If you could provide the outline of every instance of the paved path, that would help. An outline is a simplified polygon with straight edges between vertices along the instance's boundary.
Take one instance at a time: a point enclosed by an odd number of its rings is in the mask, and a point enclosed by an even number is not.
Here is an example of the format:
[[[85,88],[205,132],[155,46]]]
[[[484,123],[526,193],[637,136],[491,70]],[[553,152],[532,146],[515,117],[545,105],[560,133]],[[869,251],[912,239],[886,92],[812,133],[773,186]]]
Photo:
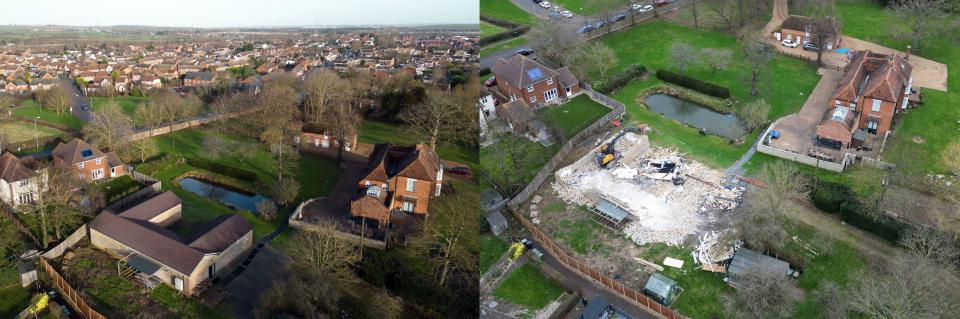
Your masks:
[[[822,77],[798,113],[787,116],[778,122],[775,129],[781,132],[780,138],[771,141],[771,146],[792,151],[803,154],[811,147],[816,128],[821,121],[830,104],[830,98],[843,75],[841,72],[831,69],[822,68],[817,71]]]

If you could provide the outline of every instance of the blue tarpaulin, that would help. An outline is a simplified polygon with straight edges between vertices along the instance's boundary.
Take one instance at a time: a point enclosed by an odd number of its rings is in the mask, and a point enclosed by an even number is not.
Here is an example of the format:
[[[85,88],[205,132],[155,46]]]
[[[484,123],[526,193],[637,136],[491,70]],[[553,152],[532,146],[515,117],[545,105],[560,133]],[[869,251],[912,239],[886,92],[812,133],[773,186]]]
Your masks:
[[[841,54],[849,52],[851,50],[848,48],[842,48],[835,50],[836,53],[840,53]]]

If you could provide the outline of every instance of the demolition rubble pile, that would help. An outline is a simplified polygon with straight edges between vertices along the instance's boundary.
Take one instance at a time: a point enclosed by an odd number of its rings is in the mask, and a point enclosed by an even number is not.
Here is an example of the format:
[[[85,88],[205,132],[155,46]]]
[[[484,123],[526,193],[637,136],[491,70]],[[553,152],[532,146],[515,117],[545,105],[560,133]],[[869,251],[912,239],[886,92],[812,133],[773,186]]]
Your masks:
[[[677,150],[650,146],[646,135],[630,132],[615,141],[614,148],[617,159],[605,169],[598,164],[598,157],[591,152],[576,162],[557,171],[553,187],[565,202],[581,205],[596,206],[601,199],[613,203],[629,213],[628,220],[623,228],[624,234],[639,244],[661,242],[673,245],[682,243],[685,236],[696,234],[707,212],[732,209],[736,204],[740,195],[740,190],[723,188],[724,172],[709,168],[695,161],[685,160]],[[603,143],[609,143],[613,138]]]

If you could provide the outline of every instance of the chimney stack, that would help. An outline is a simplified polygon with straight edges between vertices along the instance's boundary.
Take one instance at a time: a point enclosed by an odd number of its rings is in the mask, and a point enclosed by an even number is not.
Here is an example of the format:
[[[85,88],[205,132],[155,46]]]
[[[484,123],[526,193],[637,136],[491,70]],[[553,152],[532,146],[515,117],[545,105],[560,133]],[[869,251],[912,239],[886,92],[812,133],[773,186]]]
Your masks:
[[[911,45],[907,45],[907,49],[906,53],[905,60],[909,61],[909,58],[911,54],[912,47]]]

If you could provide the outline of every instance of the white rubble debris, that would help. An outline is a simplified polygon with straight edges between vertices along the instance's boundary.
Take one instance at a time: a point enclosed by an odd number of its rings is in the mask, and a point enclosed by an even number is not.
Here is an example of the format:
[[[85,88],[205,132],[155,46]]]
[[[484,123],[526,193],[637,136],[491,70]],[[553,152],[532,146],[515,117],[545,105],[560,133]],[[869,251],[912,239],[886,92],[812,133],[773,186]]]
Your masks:
[[[706,218],[701,214],[710,210],[726,210],[734,207],[740,195],[738,189],[729,190],[720,186],[724,180],[724,172],[707,167],[695,161],[685,160],[677,150],[650,146],[646,135],[627,133],[613,146],[617,154],[636,154],[636,156],[623,155],[617,165],[608,169],[600,168],[593,151],[574,163],[557,171],[553,187],[560,198],[569,203],[580,205],[595,205],[598,198],[604,198],[616,203],[632,215],[622,231],[627,237],[639,244],[659,242],[675,245],[681,244],[685,237],[697,233]],[[658,173],[659,167],[649,163],[676,163],[677,170],[667,173],[666,180],[650,179],[647,174]],[[674,185],[672,177],[681,177],[684,181],[683,185]]]

